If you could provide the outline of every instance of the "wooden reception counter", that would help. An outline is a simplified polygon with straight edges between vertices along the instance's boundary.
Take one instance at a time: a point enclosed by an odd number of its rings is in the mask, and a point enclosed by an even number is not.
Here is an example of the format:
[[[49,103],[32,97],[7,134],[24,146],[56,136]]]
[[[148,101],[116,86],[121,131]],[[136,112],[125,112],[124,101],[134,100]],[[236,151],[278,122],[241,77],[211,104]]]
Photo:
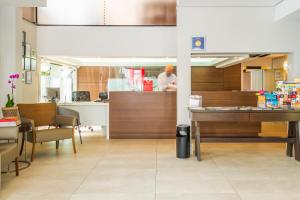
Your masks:
[[[110,92],[109,97],[109,116],[110,138],[113,139],[122,139],[129,138],[133,139],[148,138],[152,139],[175,138],[176,130],[176,92]]]

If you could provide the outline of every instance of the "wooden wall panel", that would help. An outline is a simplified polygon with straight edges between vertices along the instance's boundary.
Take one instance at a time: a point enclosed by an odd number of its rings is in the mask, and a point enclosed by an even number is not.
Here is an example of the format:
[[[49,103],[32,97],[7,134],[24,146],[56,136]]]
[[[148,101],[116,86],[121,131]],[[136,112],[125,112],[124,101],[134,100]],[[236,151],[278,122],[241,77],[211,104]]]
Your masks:
[[[206,83],[192,82],[192,91],[222,91],[223,89],[223,83]]]
[[[168,138],[175,138],[176,132],[176,92],[110,92],[109,120],[110,132],[110,138],[114,139],[137,138],[149,138],[153,139]]]
[[[237,64],[229,67],[224,68],[224,90],[241,90],[241,75],[242,73],[241,64]]]
[[[222,83],[223,81],[223,68],[209,67],[192,67],[192,72],[191,76],[192,78],[192,82],[210,83]]]
[[[90,91],[90,95],[92,101],[97,99],[99,95],[99,92],[103,92],[107,91],[107,83],[109,76],[109,67],[92,67],[88,66],[90,67],[80,67],[77,71],[77,90],[80,91]]]
[[[256,137],[261,131],[261,122],[225,122],[227,123],[221,122],[204,122],[200,123],[201,129],[201,136],[204,137]],[[202,96],[202,104],[204,107],[217,106],[257,106],[257,97],[255,92],[227,91],[193,91],[192,94],[194,95],[198,95]]]
[[[251,92],[231,91],[193,91],[192,94],[202,96],[202,103],[204,107],[215,106],[257,106],[257,99],[256,92]]]
[[[223,90],[223,70],[222,68],[208,67],[192,67],[192,72],[191,77],[192,83],[191,88],[192,86],[192,91],[214,91]]]
[[[80,67],[77,71],[77,76],[78,82],[82,83],[99,82],[99,68],[101,67]]]
[[[191,78],[191,82],[192,91],[212,91],[233,90],[241,90],[241,65],[239,64],[237,65],[232,66],[225,68],[217,68],[213,66],[211,67],[192,67]]]

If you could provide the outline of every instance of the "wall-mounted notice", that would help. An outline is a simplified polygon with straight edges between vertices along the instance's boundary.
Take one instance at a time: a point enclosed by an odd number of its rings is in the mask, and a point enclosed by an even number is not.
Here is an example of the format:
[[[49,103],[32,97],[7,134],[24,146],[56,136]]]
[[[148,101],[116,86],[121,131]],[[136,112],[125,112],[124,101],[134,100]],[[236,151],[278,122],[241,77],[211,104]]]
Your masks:
[[[204,36],[196,36],[192,37],[192,50],[195,51],[205,51],[206,49],[206,37]]]

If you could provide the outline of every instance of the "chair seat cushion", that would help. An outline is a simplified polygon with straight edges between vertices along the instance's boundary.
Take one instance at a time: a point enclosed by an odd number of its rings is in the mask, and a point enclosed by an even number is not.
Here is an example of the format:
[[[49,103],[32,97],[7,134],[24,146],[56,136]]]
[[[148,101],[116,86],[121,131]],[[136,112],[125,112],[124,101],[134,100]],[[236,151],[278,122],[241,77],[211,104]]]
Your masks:
[[[59,140],[68,139],[72,138],[73,130],[70,128],[56,128],[52,129],[45,129],[36,131],[36,142],[47,142]],[[29,142],[33,142],[32,132],[30,133],[28,133],[27,139]]]

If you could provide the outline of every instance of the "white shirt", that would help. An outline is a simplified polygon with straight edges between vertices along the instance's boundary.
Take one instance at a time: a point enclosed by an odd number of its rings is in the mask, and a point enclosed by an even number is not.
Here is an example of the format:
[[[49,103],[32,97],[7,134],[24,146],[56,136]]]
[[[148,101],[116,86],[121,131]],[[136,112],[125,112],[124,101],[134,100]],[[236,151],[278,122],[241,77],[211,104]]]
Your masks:
[[[164,73],[159,74],[158,79],[158,86],[160,91],[165,91],[166,89],[169,85],[174,83],[176,86],[176,75],[174,74],[169,75],[171,76],[167,76],[166,72],[162,72]]]

